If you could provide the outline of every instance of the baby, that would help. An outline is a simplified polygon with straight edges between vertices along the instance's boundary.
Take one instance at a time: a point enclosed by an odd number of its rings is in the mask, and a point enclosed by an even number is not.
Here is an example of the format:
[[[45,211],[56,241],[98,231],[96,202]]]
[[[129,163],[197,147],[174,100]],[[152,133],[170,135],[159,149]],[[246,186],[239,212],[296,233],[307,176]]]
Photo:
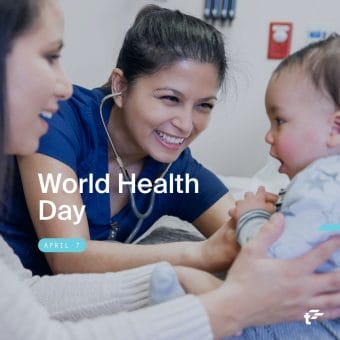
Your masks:
[[[281,162],[279,172],[287,174],[291,181],[283,198],[280,210],[285,215],[285,228],[283,233],[268,251],[273,257],[285,259],[299,256],[334,234],[340,234],[340,35],[332,35],[328,39],[311,44],[291,55],[281,62],[273,73],[266,90],[265,103],[270,124],[270,128],[264,140],[271,146],[269,154]],[[275,210],[275,206],[265,200],[265,189],[261,186],[255,194],[246,193],[244,199],[236,203],[236,207],[229,212],[230,216],[236,220],[238,241],[242,245],[252,238],[258,230]],[[340,270],[340,250],[337,250],[327,262],[317,269],[321,272],[336,270]]]
[[[291,258],[301,255],[332,235],[340,232],[337,228],[340,223],[340,36],[335,35],[325,40],[308,46],[290,56],[281,63],[274,72],[269,82],[266,93],[266,107],[271,126],[266,136],[266,140],[271,146],[270,154],[281,162],[279,171],[288,175],[292,181],[284,195],[281,194],[276,206],[270,201],[263,187],[259,188],[256,194],[246,193],[244,200],[238,201],[235,208],[230,211],[230,216],[236,220],[238,241],[241,245],[247,242],[269,218],[271,213],[278,209],[285,215],[285,228],[283,234],[269,249],[270,255],[277,258]],[[244,330],[242,335],[231,337],[227,339],[283,339],[284,334],[289,334],[291,339],[339,339],[340,320],[318,320],[307,326],[305,322],[287,322],[269,326],[252,327]],[[172,268],[160,268],[153,273],[150,288],[150,303],[159,303],[168,299],[184,294]],[[328,261],[318,268],[319,272],[336,270],[340,270],[340,250],[337,250]]]

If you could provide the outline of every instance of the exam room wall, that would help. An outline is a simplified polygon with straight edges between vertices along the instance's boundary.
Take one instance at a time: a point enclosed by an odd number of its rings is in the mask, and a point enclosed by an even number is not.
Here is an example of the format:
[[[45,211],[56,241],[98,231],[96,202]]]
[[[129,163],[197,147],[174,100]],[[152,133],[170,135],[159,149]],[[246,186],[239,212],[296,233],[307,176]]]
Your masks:
[[[268,26],[270,21],[292,21],[293,25],[292,52],[307,43],[307,32],[310,27],[318,25],[330,31],[340,32],[340,0],[284,0],[237,0],[236,18],[231,25],[216,22],[215,26],[224,33],[228,52],[231,60],[229,75],[225,91],[213,112],[209,128],[191,145],[194,156],[209,168],[222,175],[251,176],[266,163],[268,148],[264,141],[264,135],[268,127],[263,100],[266,84],[278,61],[267,59]],[[127,27],[131,24],[136,13],[145,4],[152,3],[171,8],[176,8],[201,18],[204,0],[161,0],[157,1],[137,0],[60,0],[65,14],[65,48],[63,54],[63,63],[73,82],[84,86],[95,87],[105,82],[113,67]]]

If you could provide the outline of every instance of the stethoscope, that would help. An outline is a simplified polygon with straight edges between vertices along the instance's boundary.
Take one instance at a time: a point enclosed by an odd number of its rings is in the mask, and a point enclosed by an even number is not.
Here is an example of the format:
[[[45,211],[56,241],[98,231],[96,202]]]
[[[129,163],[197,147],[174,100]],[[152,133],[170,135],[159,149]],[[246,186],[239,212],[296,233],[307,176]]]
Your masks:
[[[132,209],[133,213],[137,217],[138,221],[135,226],[131,233],[125,241],[125,243],[131,243],[140,230],[143,223],[145,219],[149,217],[154,207],[155,199],[155,192],[156,191],[152,190],[150,201],[147,210],[143,213],[140,212],[136,204],[134,195],[131,190],[130,186],[128,186],[129,195]],[[131,181],[130,176],[125,166],[114,145],[111,137],[105,123],[103,116],[103,106],[106,100],[113,98],[122,94],[122,92],[117,92],[106,95],[102,98],[100,105],[100,113],[101,121],[110,144],[116,161],[124,178],[125,181]],[[173,163],[169,163],[165,169],[158,178],[163,178]]]

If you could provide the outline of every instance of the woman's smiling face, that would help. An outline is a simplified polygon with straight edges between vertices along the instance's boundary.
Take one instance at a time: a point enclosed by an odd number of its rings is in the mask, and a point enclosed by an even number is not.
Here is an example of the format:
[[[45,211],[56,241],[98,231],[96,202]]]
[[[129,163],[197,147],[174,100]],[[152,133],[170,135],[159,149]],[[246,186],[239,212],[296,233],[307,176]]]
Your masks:
[[[215,65],[207,63],[200,63],[190,60],[182,60],[168,68],[162,69],[154,74],[138,78],[123,98],[122,104],[125,133],[133,148],[133,152],[141,157],[150,156],[159,161],[166,163],[174,161],[185,148],[207,127],[211,113],[216,101],[216,96],[219,86],[218,74]]]
[[[14,40],[13,45],[6,59],[7,90],[6,107],[8,118],[8,126],[6,138],[6,153],[25,155],[32,153],[37,149],[40,137],[47,131],[48,125],[40,116],[40,112],[54,113],[58,108],[58,100],[65,100],[71,95],[72,91],[71,85],[65,75],[59,61],[59,57],[62,44],[64,26],[63,17],[58,1],[48,0],[41,2],[40,12],[32,27]]]

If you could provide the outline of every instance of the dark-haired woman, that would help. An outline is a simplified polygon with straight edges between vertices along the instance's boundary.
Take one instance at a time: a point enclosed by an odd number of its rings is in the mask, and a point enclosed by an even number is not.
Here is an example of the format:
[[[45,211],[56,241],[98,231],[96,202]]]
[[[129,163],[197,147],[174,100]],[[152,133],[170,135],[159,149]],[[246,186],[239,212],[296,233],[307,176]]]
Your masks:
[[[209,271],[224,270],[230,265],[238,250],[233,231],[226,225],[219,229],[227,219],[227,212],[234,202],[227,189],[217,177],[192,157],[188,146],[207,127],[219,90],[225,79],[227,63],[222,36],[214,27],[197,18],[175,11],[150,5],[142,9],[127,33],[114,70],[108,82],[103,87],[90,90],[75,86],[72,98],[60,105],[59,114],[50,120],[48,133],[41,139],[38,151],[35,155],[18,159],[28,210],[23,196],[19,177],[16,182],[15,198],[6,198],[7,215],[0,225],[1,233],[19,256],[24,266],[39,274],[53,273],[92,272],[115,271],[164,260],[176,265],[187,265]],[[199,242],[180,242],[151,245],[124,244],[128,239],[130,244],[163,215],[172,215],[193,223],[209,239]],[[36,247],[38,239],[47,237],[81,237],[89,241],[86,251],[80,254],[47,253],[48,266],[43,254]],[[154,194],[153,187],[138,189],[138,180],[153,182],[165,180]],[[136,182],[136,191],[130,199],[127,185],[120,184],[129,180],[121,174],[127,174]],[[62,187],[64,182],[73,183],[86,180],[82,188],[73,192]],[[60,184],[53,193],[51,185],[47,188],[48,179]],[[136,216],[150,208],[150,214],[143,218]],[[9,234],[6,219],[11,221],[14,230]],[[69,215],[61,210],[65,206],[72,208]],[[106,187],[102,181],[108,174],[109,178]],[[98,180],[102,182],[101,188],[95,186]],[[112,240],[118,242],[101,242],[104,240]]]

